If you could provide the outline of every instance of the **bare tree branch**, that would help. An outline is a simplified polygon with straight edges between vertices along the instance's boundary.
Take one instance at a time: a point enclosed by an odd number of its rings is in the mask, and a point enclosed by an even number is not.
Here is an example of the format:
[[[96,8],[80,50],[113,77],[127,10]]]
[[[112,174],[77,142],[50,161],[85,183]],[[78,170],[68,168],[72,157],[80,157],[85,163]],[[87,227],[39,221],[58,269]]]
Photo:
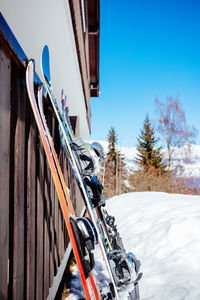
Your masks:
[[[197,135],[197,131],[194,127],[190,128],[187,124],[185,114],[181,106],[177,96],[174,100],[173,97],[167,97],[166,102],[162,102],[158,99],[155,99],[156,110],[158,117],[158,126],[157,128],[159,132],[163,137],[167,147],[168,152],[168,156],[169,166],[170,168],[173,153],[176,147],[180,147],[187,143],[194,143],[194,139]]]

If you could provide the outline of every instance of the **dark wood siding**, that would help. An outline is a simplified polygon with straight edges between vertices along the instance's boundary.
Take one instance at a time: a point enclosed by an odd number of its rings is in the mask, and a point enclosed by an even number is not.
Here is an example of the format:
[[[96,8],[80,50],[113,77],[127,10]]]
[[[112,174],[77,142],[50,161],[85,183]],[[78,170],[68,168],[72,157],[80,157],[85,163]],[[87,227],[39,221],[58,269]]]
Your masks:
[[[69,240],[54,185],[33,115],[27,95],[25,81],[25,68],[2,35],[0,33],[0,258],[0,268],[1,272],[0,281],[0,299],[46,299],[49,294],[49,290],[54,284],[54,278],[57,276],[68,246]],[[76,205],[76,211],[79,215],[84,206],[79,190],[68,165],[60,144],[57,121],[54,116],[46,101],[45,109],[47,121],[50,129],[61,165],[64,172],[67,184],[71,191],[73,200]]]
[[[9,191],[10,185],[9,187],[10,174],[9,170],[10,164],[10,105],[11,101],[10,96],[11,72],[11,61],[9,56],[3,51],[2,47],[0,47],[0,97],[1,101],[0,112],[0,268],[1,272],[0,281],[0,299],[7,299],[8,280],[9,274],[8,275],[9,263]]]

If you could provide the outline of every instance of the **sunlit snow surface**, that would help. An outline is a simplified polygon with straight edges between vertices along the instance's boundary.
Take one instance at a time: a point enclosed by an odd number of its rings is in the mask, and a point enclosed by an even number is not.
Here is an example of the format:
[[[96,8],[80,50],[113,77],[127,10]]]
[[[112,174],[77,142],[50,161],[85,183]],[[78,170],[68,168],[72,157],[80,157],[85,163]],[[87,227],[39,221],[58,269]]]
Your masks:
[[[110,214],[114,215],[125,246],[126,250],[134,252],[137,258],[141,260],[142,266],[143,277],[140,282],[140,291],[141,299],[170,300],[200,300],[200,196],[178,195],[150,192],[144,192],[142,193],[130,193],[114,197],[107,201],[106,206]],[[101,266],[101,256],[99,253],[97,257],[98,263],[97,270],[97,279],[105,279],[103,272],[99,273],[100,269],[104,265]],[[79,299],[73,293],[68,299]],[[121,295],[120,299],[127,299],[125,296]],[[80,280],[78,280],[80,287]]]

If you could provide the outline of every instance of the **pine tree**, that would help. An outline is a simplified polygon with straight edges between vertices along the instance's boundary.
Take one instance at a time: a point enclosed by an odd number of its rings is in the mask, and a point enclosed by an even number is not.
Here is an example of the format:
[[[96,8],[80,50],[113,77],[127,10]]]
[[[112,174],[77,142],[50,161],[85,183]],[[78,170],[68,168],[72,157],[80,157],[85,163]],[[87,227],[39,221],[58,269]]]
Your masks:
[[[161,161],[163,160],[163,156],[161,153],[161,147],[155,149],[155,144],[160,140],[155,138],[155,131],[150,121],[147,113],[145,120],[144,121],[143,129],[142,129],[138,139],[137,138],[138,142],[137,149],[139,153],[136,158],[136,161],[138,165],[142,167],[144,171],[148,172],[152,167],[162,172],[164,172],[166,168],[166,164],[165,164]]]
[[[107,156],[108,160],[109,160],[115,163],[113,164],[116,164],[116,159],[117,155],[116,146],[117,145],[118,137],[114,128],[115,127],[111,127],[110,131],[109,129],[108,140],[108,151]]]
[[[118,137],[114,128],[113,127],[109,130],[108,139],[108,152],[106,157],[105,166],[105,172],[104,189],[104,193],[106,197],[107,198],[117,194],[119,194],[123,192],[126,192],[126,186],[124,182],[126,178],[126,174],[124,170],[125,164],[125,159],[117,148],[117,145]]]

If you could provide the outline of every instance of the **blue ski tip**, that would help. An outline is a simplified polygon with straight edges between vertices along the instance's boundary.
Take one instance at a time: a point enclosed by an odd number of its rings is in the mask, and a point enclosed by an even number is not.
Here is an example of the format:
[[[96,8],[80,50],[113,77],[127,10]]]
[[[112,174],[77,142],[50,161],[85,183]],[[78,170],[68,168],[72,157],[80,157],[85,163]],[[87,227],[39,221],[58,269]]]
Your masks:
[[[50,64],[49,49],[47,45],[45,45],[42,52],[42,67],[44,76],[49,83],[50,81]]]

